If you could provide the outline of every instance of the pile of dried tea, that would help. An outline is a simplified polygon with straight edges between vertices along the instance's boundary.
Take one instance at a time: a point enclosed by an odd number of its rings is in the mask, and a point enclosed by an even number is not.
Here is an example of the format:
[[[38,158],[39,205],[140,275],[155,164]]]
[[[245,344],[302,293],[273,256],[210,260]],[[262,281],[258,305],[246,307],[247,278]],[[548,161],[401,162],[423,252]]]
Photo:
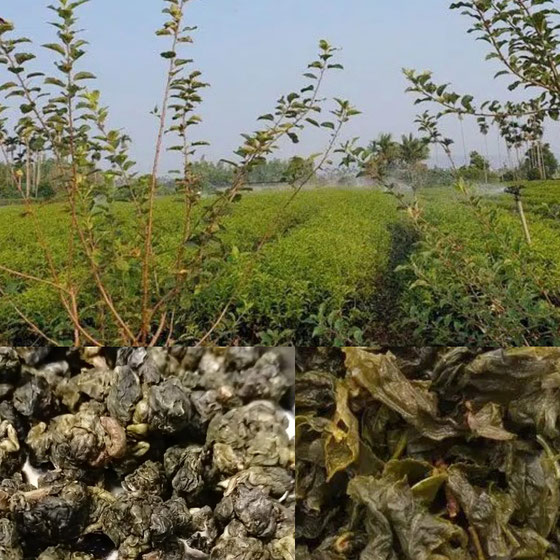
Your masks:
[[[179,347],[170,349],[102,349],[0,348],[0,560],[101,560],[118,551],[119,560],[251,559],[256,560],[294,560],[294,447],[286,430],[288,420],[282,407],[291,409],[293,396],[293,370],[279,352],[253,348],[205,349]]]
[[[307,349],[299,352],[296,379],[296,441],[297,463],[296,551],[298,558],[320,560],[508,560],[513,559],[560,560],[560,348],[533,348],[485,351],[462,348],[368,349],[353,348],[344,350]]]

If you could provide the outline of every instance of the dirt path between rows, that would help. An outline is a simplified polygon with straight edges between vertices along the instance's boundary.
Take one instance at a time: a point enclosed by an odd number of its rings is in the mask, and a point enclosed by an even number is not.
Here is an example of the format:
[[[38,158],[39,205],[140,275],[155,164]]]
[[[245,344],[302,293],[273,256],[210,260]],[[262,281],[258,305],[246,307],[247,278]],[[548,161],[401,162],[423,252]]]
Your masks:
[[[397,222],[390,225],[391,245],[388,264],[385,273],[376,280],[375,296],[370,304],[372,316],[371,323],[365,328],[366,340],[372,340],[379,344],[408,345],[411,335],[402,324],[404,318],[401,303],[401,298],[403,291],[408,289],[406,279],[395,270],[398,266],[406,263],[415,249],[415,245],[418,240],[418,235],[411,225],[404,222]]]

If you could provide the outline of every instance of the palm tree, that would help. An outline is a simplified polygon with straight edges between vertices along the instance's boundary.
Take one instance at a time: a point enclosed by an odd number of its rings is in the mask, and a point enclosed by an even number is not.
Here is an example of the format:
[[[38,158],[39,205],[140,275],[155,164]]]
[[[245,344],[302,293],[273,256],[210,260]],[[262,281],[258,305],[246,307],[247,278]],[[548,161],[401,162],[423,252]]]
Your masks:
[[[373,140],[370,144],[369,149],[377,156],[382,157],[389,166],[397,161],[399,157],[399,145],[393,138],[392,133],[381,133],[377,140]]]
[[[394,141],[391,133],[381,133],[377,139],[370,142],[368,150],[371,155],[369,162],[369,175],[374,178],[381,179],[386,176],[388,171],[399,161],[399,147],[398,143]]]
[[[414,178],[414,173],[420,164],[429,158],[430,154],[430,150],[428,142],[424,139],[415,137],[411,134],[407,135],[403,135],[401,139],[400,150],[400,158],[407,167],[408,169],[410,182],[413,182]]]

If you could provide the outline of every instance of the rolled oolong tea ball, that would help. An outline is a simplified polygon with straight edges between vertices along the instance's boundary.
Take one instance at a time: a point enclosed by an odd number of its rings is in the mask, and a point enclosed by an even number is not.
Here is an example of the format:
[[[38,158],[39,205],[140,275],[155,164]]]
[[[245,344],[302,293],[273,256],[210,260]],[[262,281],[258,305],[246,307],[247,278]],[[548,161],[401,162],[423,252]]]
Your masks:
[[[147,413],[147,422],[150,426],[151,430],[162,433],[169,434],[183,430],[187,427],[191,418],[191,412],[192,406],[188,392],[182,385],[178,378],[172,377],[156,385],[151,386],[146,399]]]
[[[0,560],[23,560],[24,557],[22,549],[20,545],[20,536],[18,533],[15,523],[6,517],[0,517]]]
[[[17,492],[11,497],[10,506],[20,532],[23,538],[32,539],[36,545],[44,544],[51,545],[62,543],[71,543],[81,535],[87,524],[90,505],[90,493],[84,484],[74,482],[61,486],[45,487],[29,491]]]
[[[167,482],[163,467],[160,463],[149,460],[140,465],[134,472],[125,477],[122,484],[124,489],[130,492],[142,492],[159,496],[163,495]]]
[[[103,511],[99,519],[99,524],[104,533],[108,535],[118,548],[119,552],[119,558],[132,560],[145,553],[157,548],[170,545],[181,536],[186,535],[190,520],[190,515],[186,504],[183,500],[176,498],[165,502],[161,497],[141,492],[127,493],[120,496]]]
[[[204,491],[206,484],[205,479],[210,459],[208,450],[204,447],[197,445],[189,445],[187,446],[175,446],[170,448],[165,452],[164,459],[164,463],[165,471],[171,482],[174,491],[180,496],[184,497],[190,503],[195,503],[200,493]]]
[[[46,379],[39,376],[33,376],[30,380],[16,389],[13,396],[13,404],[17,411],[23,416],[29,418],[48,418],[52,416],[58,407],[55,397]]]
[[[280,356],[274,352],[267,352],[260,357],[252,367],[237,372],[234,378],[234,386],[237,393],[245,402],[256,399],[267,399],[273,401],[278,402],[293,384],[293,380],[287,375],[283,366]]]
[[[242,485],[236,488],[231,494],[223,499],[224,504],[218,504],[217,509],[221,513],[222,520],[234,517],[240,521],[244,526],[249,535],[261,538],[269,538],[275,534],[279,515],[279,508],[275,500],[269,498],[266,491],[260,488],[248,488]]]
[[[121,458],[125,455],[127,442],[125,430],[116,420],[110,417],[101,417],[92,412],[79,412],[75,414],[68,414],[56,417],[48,424],[40,423],[30,430],[27,443],[34,454],[36,460],[40,463],[50,462],[57,467],[102,468],[112,460]]]
[[[25,456],[21,446],[15,429],[11,423],[6,420],[0,421],[0,478],[9,478],[15,473],[21,470],[25,460]]]
[[[286,467],[294,461],[294,455],[286,430],[288,422],[284,414],[268,401],[256,401],[245,406],[231,410],[225,414],[214,417],[210,423],[207,434],[207,443],[213,445],[213,459],[216,469],[225,474],[233,474],[252,466],[279,466]]]

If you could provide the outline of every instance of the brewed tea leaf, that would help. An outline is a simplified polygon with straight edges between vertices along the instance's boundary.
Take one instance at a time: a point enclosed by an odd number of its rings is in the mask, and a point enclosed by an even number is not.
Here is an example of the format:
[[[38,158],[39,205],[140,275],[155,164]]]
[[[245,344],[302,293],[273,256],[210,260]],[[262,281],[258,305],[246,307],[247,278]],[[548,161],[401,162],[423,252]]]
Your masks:
[[[296,538],[298,555],[307,560],[560,560],[560,351],[555,348],[532,348],[491,350],[460,348],[348,348],[338,354],[319,349],[298,352],[296,444],[297,456],[297,515]]]
[[[437,401],[435,395],[429,391],[429,387],[421,383],[415,383],[408,380],[398,367],[396,359],[392,354],[380,354],[372,353],[356,348],[346,348],[346,363],[350,376],[370,392],[372,396],[393,410],[422,433],[431,439],[440,440],[458,435],[459,431],[458,426],[450,419],[440,418],[438,414]]]
[[[336,387],[336,410],[332,426],[325,440],[325,460],[327,472],[327,480],[330,480],[336,472],[346,469],[350,465],[357,459],[359,452],[359,429],[357,420],[349,408],[348,403],[348,387],[344,382],[338,381]]]

